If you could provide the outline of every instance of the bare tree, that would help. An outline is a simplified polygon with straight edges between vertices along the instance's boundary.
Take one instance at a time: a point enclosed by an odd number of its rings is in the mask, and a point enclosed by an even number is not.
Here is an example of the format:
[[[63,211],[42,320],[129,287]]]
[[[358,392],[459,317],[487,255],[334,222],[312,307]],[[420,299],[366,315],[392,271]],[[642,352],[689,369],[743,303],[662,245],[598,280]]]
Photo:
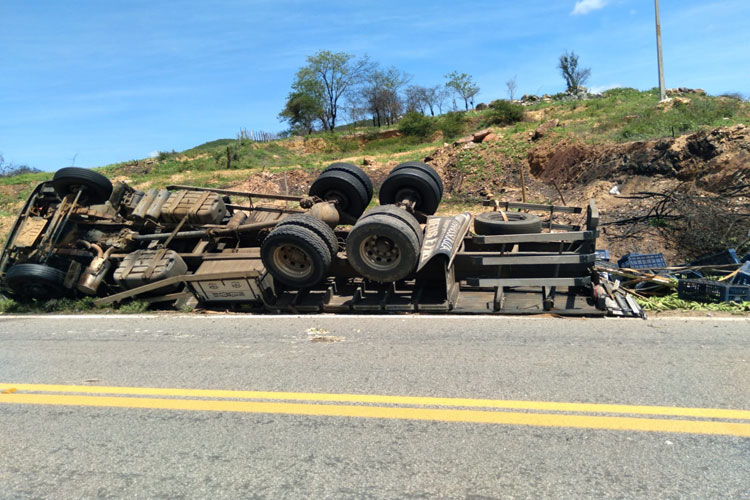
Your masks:
[[[577,92],[582,85],[588,80],[591,72],[590,68],[578,68],[578,57],[573,51],[569,52],[566,52],[560,56],[558,68],[560,69],[562,75],[566,82],[568,92]]]
[[[357,123],[367,118],[368,108],[361,95],[352,93],[352,94],[348,96],[346,103],[344,107],[351,121],[352,129],[356,129]]]
[[[434,105],[438,108],[438,113],[442,115],[443,113],[443,108],[449,96],[449,92],[444,88],[438,86],[436,92]]]
[[[424,97],[425,105],[429,108],[431,116],[435,116],[435,107],[442,108],[442,103],[445,99],[447,94],[446,89],[440,86],[432,86],[434,87],[425,88]]]
[[[510,101],[514,100],[514,97],[517,86],[517,77],[515,74],[513,77],[506,82],[506,87],[508,91],[509,99]]]
[[[410,85],[405,90],[405,103],[407,112],[414,111],[424,114],[425,112],[425,87],[414,85]]]
[[[402,102],[399,93],[400,89],[410,80],[411,76],[393,67],[386,70],[375,69],[369,73],[366,84],[362,90],[362,96],[373,118],[373,125],[379,127],[384,124],[388,125],[393,124],[400,113],[402,108]]]

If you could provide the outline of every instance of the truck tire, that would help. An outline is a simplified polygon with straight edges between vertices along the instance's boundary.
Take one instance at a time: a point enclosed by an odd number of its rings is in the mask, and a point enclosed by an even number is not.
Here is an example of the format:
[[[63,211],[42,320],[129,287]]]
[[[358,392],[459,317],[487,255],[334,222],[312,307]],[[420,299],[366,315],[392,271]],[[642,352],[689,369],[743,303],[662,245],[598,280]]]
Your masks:
[[[283,284],[293,288],[308,288],[321,282],[327,275],[331,262],[331,255],[327,245],[320,236],[306,227],[290,224],[275,228],[264,240],[261,246],[261,259],[264,265],[274,278]]]
[[[338,170],[326,170],[321,173],[311,186],[309,191],[309,195],[318,197],[326,201],[337,201],[336,207],[339,211],[344,213],[355,219],[363,213],[370,201],[366,187],[357,176],[348,171]]]
[[[395,204],[402,201],[407,196],[415,196],[415,210],[430,215],[434,214],[440,204],[441,196],[439,186],[432,176],[419,168],[408,166],[391,172],[380,187],[379,198],[381,205]]]
[[[46,265],[30,263],[16,264],[9,268],[5,275],[5,281],[14,294],[21,298],[30,299],[34,298],[44,300],[62,297],[67,295],[66,290],[63,285],[65,277],[65,273],[55,268]]]
[[[418,263],[420,246],[417,238],[413,230],[408,224],[397,218],[383,214],[375,214],[359,220],[352,229],[347,239],[347,258],[352,267],[364,277],[374,281],[383,283],[394,282],[405,278],[414,272]]]
[[[541,219],[535,215],[521,212],[504,212],[509,220],[505,221],[500,211],[493,211],[479,214],[474,219],[474,229],[476,234],[483,235],[525,234],[537,233],[541,232]]]
[[[91,205],[103,203],[108,200],[113,190],[113,186],[109,179],[97,172],[88,169],[75,167],[67,167],[57,171],[53,177],[52,183],[55,190],[61,198],[69,194],[75,193],[80,189],[84,189],[78,203]]]
[[[395,167],[392,171],[396,171],[405,168],[410,167],[417,168],[429,174],[435,181],[438,186],[440,193],[441,198],[443,194],[443,185],[442,180],[440,176],[432,167],[425,163],[416,161],[409,161],[400,164]]]
[[[318,235],[326,244],[332,257],[338,253],[339,247],[338,240],[333,230],[324,222],[310,215],[304,214],[294,214],[285,218],[275,226],[278,228],[289,225],[295,225],[309,229]]]
[[[420,248],[424,238],[424,231],[415,217],[407,211],[394,205],[382,205],[371,208],[363,214],[360,220],[373,215],[384,215],[393,217],[406,223],[410,227],[411,227],[419,242]]]
[[[325,168],[324,171],[335,170],[349,172],[359,179],[365,188],[368,196],[368,204],[370,199],[372,199],[373,193],[373,185],[369,176],[362,169],[355,165],[348,163],[340,162],[336,162]]]

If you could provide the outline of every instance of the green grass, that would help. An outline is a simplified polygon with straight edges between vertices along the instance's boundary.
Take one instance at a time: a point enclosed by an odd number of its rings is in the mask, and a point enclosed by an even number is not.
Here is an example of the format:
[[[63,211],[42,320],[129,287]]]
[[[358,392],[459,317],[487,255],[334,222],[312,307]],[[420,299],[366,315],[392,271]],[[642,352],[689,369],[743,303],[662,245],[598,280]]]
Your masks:
[[[682,103],[676,100],[669,105],[659,105],[658,89],[640,91],[629,88],[610,89],[603,93],[603,97],[584,101],[574,101],[559,103],[540,103],[527,107],[527,112],[549,108],[553,110],[546,119],[558,118],[565,121],[565,134],[576,136],[586,142],[625,142],[675,136],[694,132],[698,130],[732,125],[750,120],[750,104],[735,99],[696,95],[686,96],[688,103]]]
[[[99,312],[103,311],[124,314],[135,314],[142,313],[148,310],[149,304],[146,302],[136,300],[125,303],[115,308],[97,308],[94,304],[94,297],[84,297],[79,299],[64,298],[41,301],[34,300],[30,301],[19,301],[9,298],[0,299],[0,314],[53,313],[51,312],[64,313],[82,313]]]
[[[40,172],[38,173],[31,173],[8,177],[0,177],[0,186],[9,186],[25,184],[31,184],[35,185],[42,182],[52,179],[53,173],[51,172]]]
[[[645,109],[616,132],[614,138],[621,141],[643,140],[668,136],[673,137],[702,129],[732,125],[749,117],[746,107],[741,102],[731,99],[721,99],[701,97],[692,97],[688,103],[675,102],[669,110],[663,111],[655,107]]]

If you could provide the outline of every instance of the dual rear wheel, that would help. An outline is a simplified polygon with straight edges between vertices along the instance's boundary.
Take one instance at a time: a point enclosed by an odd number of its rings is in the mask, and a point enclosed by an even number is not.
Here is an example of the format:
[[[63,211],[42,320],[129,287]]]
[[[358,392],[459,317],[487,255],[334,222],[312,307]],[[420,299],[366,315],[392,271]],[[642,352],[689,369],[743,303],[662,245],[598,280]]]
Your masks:
[[[356,221],[346,240],[347,259],[352,268],[363,277],[378,282],[393,282],[404,279],[414,273],[418,264],[424,232],[413,214],[395,204],[408,205],[411,210],[427,215],[435,214],[442,197],[443,185],[439,175],[429,166],[420,162],[406,162],[394,167],[381,186],[379,196],[381,205],[364,212],[373,195],[373,185],[367,174],[358,167],[347,163],[334,163],[327,167],[312,184],[308,194],[335,203],[339,212]],[[262,244],[261,255],[264,265],[279,282],[292,288],[303,288],[318,285],[327,275],[333,258],[339,249],[333,230],[310,215],[288,217],[272,231]]]
[[[309,191],[309,195],[328,201],[335,202],[339,212],[345,214],[354,221],[364,212],[373,195],[373,185],[368,175],[357,166],[346,163],[334,163],[327,167],[312,184]]]
[[[393,282],[404,279],[414,272],[418,263],[423,236],[423,232],[415,217],[403,209],[393,205],[382,205],[371,210],[364,214],[350,232],[346,240],[348,262],[357,272],[368,279],[378,282]]]
[[[391,171],[381,186],[379,196],[381,205],[400,203],[405,201],[413,203],[413,210],[430,216],[435,213],[440,203],[443,193],[443,186],[441,178],[433,168],[424,163],[415,161],[400,164]]]
[[[327,224],[309,215],[293,215],[281,221],[264,240],[261,246],[261,258],[265,267],[277,281],[291,288],[307,288],[317,285],[327,276],[332,260],[338,251],[338,242],[334,232]]]

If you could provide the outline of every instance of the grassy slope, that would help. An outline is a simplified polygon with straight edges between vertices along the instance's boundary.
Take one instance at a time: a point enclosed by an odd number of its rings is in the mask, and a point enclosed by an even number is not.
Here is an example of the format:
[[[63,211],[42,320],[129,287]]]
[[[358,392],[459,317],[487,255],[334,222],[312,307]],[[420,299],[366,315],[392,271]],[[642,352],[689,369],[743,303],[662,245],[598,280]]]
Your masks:
[[[125,162],[97,168],[110,178],[125,178],[140,188],[163,186],[175,182],[218,187],[230,184],[247,178],[262,171],[281,171],[289,169],[319,169],[332,162],[345,158],[357,163],[366,157],[381,163],[421,159],[427,150],[441,146],[444,138],[432,142],[411,137],[380,138],[377,129],[344,130],[335,134],[316,134],[304,139],[288,139],[266,143],[257,143],[247,140],[222,139],[210,142],[179,153],[161,153],[158,158]],[[658,93],[654,90],[642,92],[632,89],[613,89],[605,93],[603,98],[586,101],[539,103],[525,108],[527,121],[504,127],[492,127],[499,137],[492,150],[514,161],[523,161],[530,146],[527,133],[546,121],[558,118],[564,126],[556,128],[550,133],[556,139],[573,138],[590,143],[624,142],[684,134],[698,129],[732,125],[750,120],[750,104],[731,99],[691,95],[686,103],[677,102],[666,111],[658,108]],[[52,174],[47,172],[0,179],[0,216],[11,217],[36,183],[51,178]],[[487,161],[487,157],[471,150],[462,154],[461,161],[473,175],[492,175],[496,166]],[[467,123],[464,133],[469,133],[483,127],[487,111],[467,112]],[[231,169],[227,169],[227,148],[232,159]]]

